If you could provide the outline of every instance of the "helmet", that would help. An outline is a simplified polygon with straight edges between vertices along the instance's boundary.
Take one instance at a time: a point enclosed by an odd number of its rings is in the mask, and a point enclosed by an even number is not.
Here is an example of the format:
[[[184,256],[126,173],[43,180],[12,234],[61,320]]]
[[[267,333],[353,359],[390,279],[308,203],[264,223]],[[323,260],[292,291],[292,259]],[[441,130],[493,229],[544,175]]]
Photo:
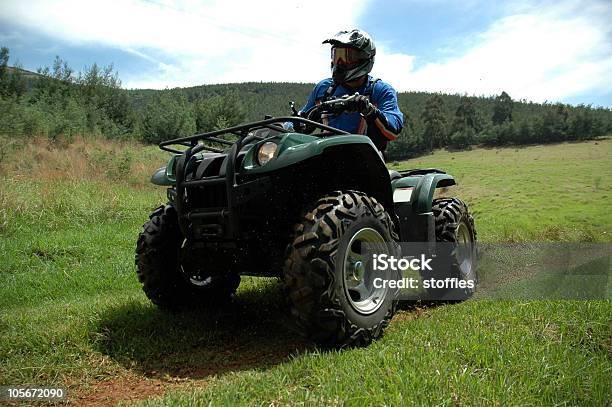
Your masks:
[[[332,60],[331,64],[333,81],[337,83],[345,83],[359,78],[369,73],[372,69],[376,52],[376,48],[369,34],[361,30],[355,29],[350,31],[340,31],[334,37],[324,40],[323,44],[328,43],[332,45]]]

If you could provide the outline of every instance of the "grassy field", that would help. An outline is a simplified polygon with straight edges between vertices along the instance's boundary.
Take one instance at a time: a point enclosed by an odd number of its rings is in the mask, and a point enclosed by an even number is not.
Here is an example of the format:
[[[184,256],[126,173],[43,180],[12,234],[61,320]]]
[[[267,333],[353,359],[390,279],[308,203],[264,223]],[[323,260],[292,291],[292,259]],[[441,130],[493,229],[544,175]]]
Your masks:
[[[442,404],[451,405],[610,405],[612,382],[612,303],[606,301],[478,301],[434,307],[417,307],[398,312],[384,337],[367,348],[332,352],[319,351],[289,330],[280,285],[273,279],[244,278],[237,296],[227,309],[212,311],[197,309],[175,315],[159,311],[147,301],[136,279],[133,264],[135,239],[149,211],[163,201],[165,190],[148,185],[149,176],[167,157],[154,148],[104,142],[75,142],[60,149],[37,140],[24,149],[8,151],[0,166],[0,385],[60,385],[68,388],[70,402],[76,405],[110,405],[140,401],[150,405],[216,404],[283,405],[287,404],[362,405]],[[567,241],[612,242],[612,139],[583,143],[450,153],[444,152],[400,163],[392,168],[438,167],[458,177],[457,194],[465,198],[475,215],[481,242]]]

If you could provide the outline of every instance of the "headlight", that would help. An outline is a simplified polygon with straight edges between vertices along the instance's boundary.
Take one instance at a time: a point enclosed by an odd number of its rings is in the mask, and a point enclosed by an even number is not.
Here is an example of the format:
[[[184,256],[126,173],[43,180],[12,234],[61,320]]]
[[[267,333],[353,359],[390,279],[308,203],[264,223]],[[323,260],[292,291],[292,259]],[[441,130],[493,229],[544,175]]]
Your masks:
[[[260,165],[264,165],[270,161],[274,156],[277,150],[278,145],[272,142],[264,142],[259,148],[257,154],[257,160]]]

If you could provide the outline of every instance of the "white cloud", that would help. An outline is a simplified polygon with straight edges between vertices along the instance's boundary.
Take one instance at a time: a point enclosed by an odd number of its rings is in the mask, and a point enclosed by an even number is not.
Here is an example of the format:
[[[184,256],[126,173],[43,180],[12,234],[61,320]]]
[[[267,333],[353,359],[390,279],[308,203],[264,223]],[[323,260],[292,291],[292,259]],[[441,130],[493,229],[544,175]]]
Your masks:
[[[314,82],[329,75],[329,47],[320,44],[323,39],[339,30],[356,26],[370,0],[268,0],[264,1],[194,0],[127,0],[123,1],[31,0],[3,0],[0,17],[57,40],[83,46],[100,45],[120,49],[149,61],[155,67],[145,72],[120,72],[125,86],[158,88],[247,81],[287,81]],[[490,95],[506,90],[514,99],[559,100],[583,93],[609,92],[612,87],[612,24],[612,8],[607,0],[562,0],[555,2],[532,0],[514,0],[503,4],[503,16],[477,36],[448,41],[465,45],[437,61],[419,65],[420,56],[399,53],[380,41],[373,74],[389,82],[399,91],[415,90]],[[451,0],[437,0],[442,8]],[[469,0],[470,7],[476,7],[479,0]]]
[[[609,91],[612,87],[612,45],[610,40],[612,32],[609,19],[612,14],[611,7],[603,2],[562,1],[555,3],[539,3],[537,7],[521,2],[518,8],[522,13],[509,15],[495,22],[491,27],[476,38],[476,44],[467,49],[461,56],[427,64],[414,70],[407,70],[397,75],[396,87],[400,90],[416,90],[485,95],[499,94],[503,89],[516,99],[523,98],[536,101],[558,101],[579,93]]]
[[[395,53],[383,47],[379,46],[377,48],[377,54],[375,58],[375,64],[371,75],[378,77],[391,84],[398,90],[400,85],[406,82],[407,77],[413,70],[414,56],[399,53]]]
[[[27,28],[76,45],[103,45],[121,49],[151,61],[157,65],[156,71],[131,77],[121,74],[127,87],[152,87],[157,88],[214,83],[250,81],[316,81],[329,73],[329,50],[320,43],[327,36],[347,27],[353,27],[365,4],[365,0],[342,0],[333,2],[320,0],[299,1],[279,0],[233,2],[226,0],[201,1],[189,0],[167,1],[147,0],[109,1],[35,0],[27,2],[10,0],[3,3],[0,16],[16,21]]]

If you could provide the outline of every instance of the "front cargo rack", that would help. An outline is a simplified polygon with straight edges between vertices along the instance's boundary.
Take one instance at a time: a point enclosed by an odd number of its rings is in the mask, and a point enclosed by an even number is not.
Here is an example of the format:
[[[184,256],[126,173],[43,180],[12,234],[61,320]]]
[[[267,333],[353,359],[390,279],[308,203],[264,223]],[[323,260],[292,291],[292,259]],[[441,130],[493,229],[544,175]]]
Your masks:
[[[263,136],[257,134],[257,130],[266,129],[276,131],[275,135],[282,133],[302,132],[306,128],[313,136],[322,137],[351,134],[345,131],[297,116],[284,116],[280,117],[268,117],[263,120],[218,130],[165,141],[159,143],[160,149],[176,154],[181,154],[176,160],[175,176],[176,180],[176,191],[174,205],[179,217],[179,225],[185,237],[190,234],[190,223],[195,220],[210,220],[211,230],[216,230],[214,237],[231,239],[239,235],[239,223],[236,209],[238,190],[236,164],[238,154],[244,146],[251,142],[258,142],[274,136]],[[191,180],[185,180],[185,169],[191,158],[196,154],[203,151],[227,154],[227,162],[224,178],[217,175]],[[203,210],[198,208],[190,212],[185,205],[185,193],[187,187],[192,187],[225,184],[226,201],[227,207],[217,207]],[[283,123],[291,123],[295,129],[288,129],[284,127]],[[225,139],[224,136],[229,136],[233,139]],[[185,149],[178,149],[177,146],[183,146]]]

